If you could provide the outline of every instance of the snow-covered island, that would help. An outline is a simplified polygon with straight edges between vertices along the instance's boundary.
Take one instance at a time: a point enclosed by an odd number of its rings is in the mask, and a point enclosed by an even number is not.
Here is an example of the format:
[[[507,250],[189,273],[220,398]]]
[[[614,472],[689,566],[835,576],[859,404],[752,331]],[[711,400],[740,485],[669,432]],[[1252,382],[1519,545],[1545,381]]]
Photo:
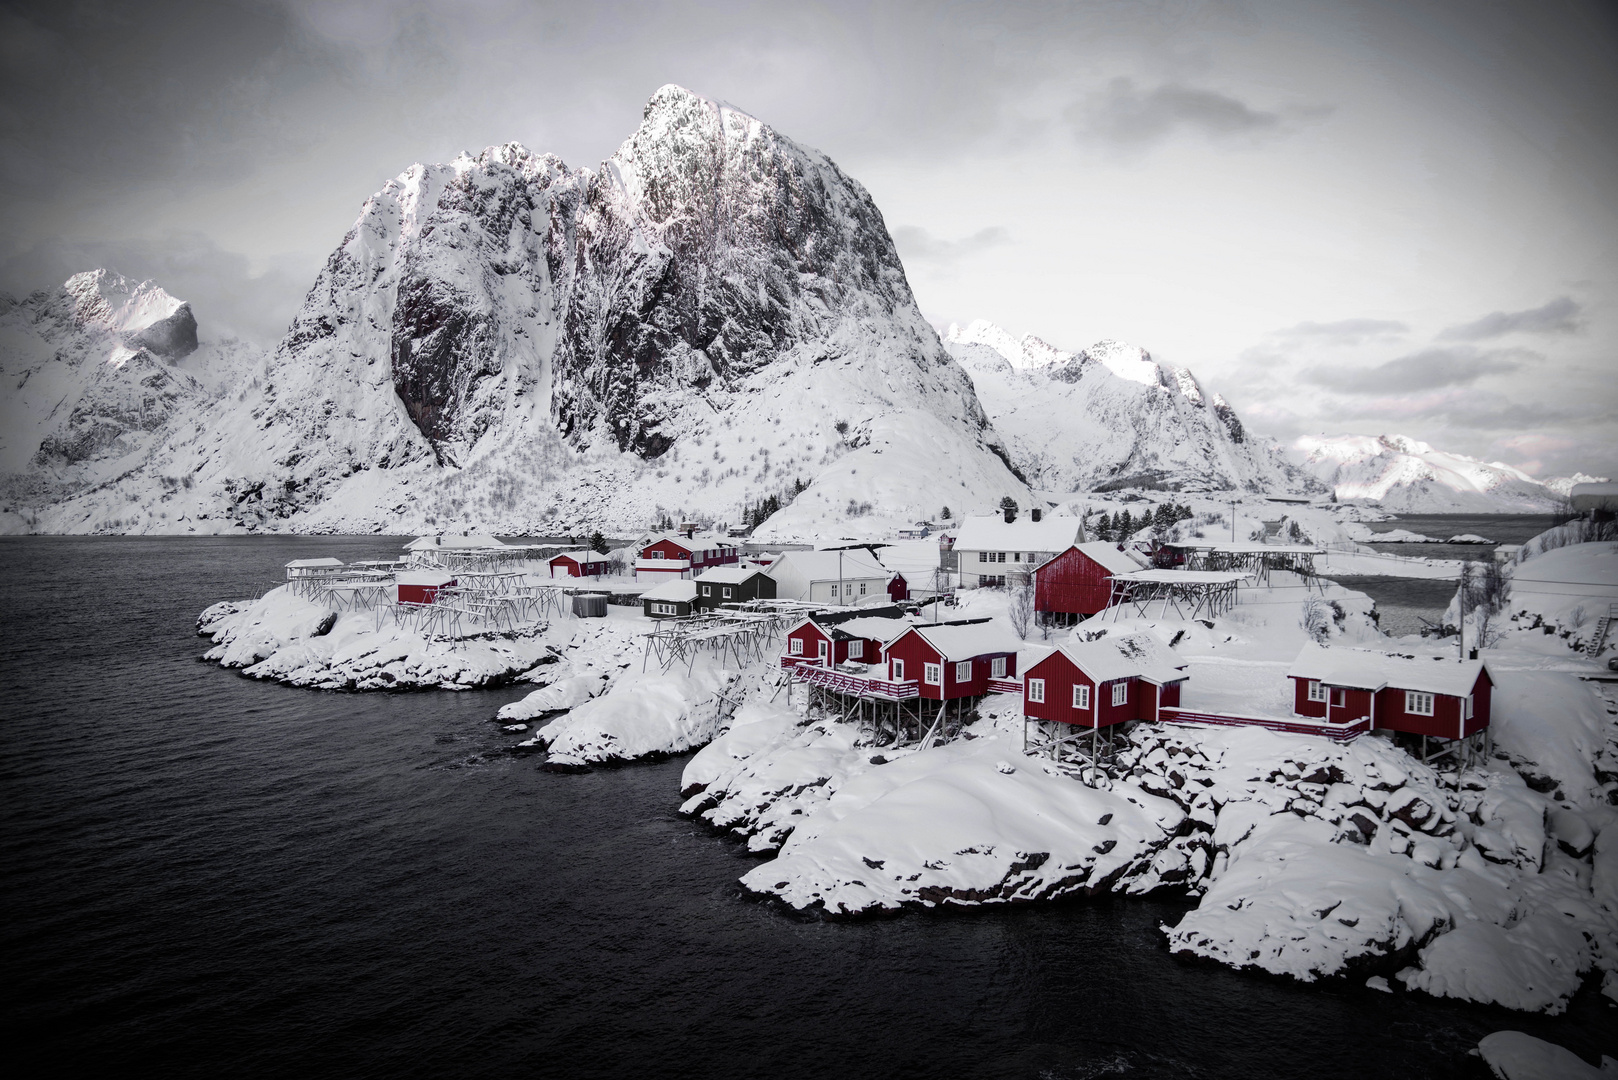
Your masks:
[[[647,574],[668,573],[669,540],[648,535],[641,580],[550,578],[548,563],[509,558],[512,595],[557,594],[510,620],[427,628],[382,605],[336,610],[317,587],[286,585],[251,603],[217,605],[202,616],[212,658],[252,676],[317,688],[473,687],[520,679],[537,687],[495,718],[560,771],[695,751],[681,775],[681,811],[736,837],[760,861],[740,878],[747,891],[805,915],[835,919],[915,909],[1046,901],[1103,892],[1184,894],[1197,904],[1163,933],[1173,953],[1309,982],[1329,978],[1557,1014],[1589,978],[1618,1001],[1618,695],[1601,678],[1613,646],[1592,606],[1618,584],[1618,543],[1577,541],[1569,526],[1524,546],[1505,570],[1506,588],[1465,613],[1467,641],[1483,643],[1478,660],[1458,664],[1453,642],[1383,636],[1370,598],[1309,574],[1273,568],[1220,601],[1146,591],[1161,579],[1219,591],[1217,571],[1147,568],[1145,532],[1125,545],[1084,541],[1085,517],[1073,516],[1074,558],[1093,556],[1133,593],[1101,592],[1095,612],[1066,627],[1020,613],[1017,583],[952,590],[949,605],[892,601],[902,573],[882,567],[883,546],[860,551],[860,573],[890,575],[851,605],[812,600],[817,584],[795,569],[775,584],[766,555],[754,567],[771,582],[768,597],[652,618],[654,603],[609,605],[599,617],[578,617],[563,596],[650,589]],[[1366,681],[1353,673],[1387,665],[1414,672],[1411,694],[1473,698],[1454,678],[1478,673],[1483,724],[1453,756],[1433,755],[1444,743],[1332,719]],[[1098,668],[1094,708],[1150,692],[1149,718],[1109,726],[1109,752],[1087,752],[1079,724],[1057,757],[1041,741],[1029,682],[1058,654]],[[728,565],[693,575],[693,593],[752,578]],[[1263,545],[1225,545],[1227,565],[1263,566]],[[917,687],[962,679],[981,680],[931,705]],[[1323,655],[1348,675],[1313,677],[1305,661]],[[1322,685],[1318,720],[1304,710],[1304,684]],[[919,580],[915,543],[893,546]],[[937,672],[902,642],[937,650]],[[1186,541],[1192,557],[1213,560],[1221,550]],[[1558,590],[1566,580],[1592,583],[1579,598]],[[1061,516],[1045,519],[1040,536],[1066,532]],[[1332,514],[1296,515],[1325,532]],[[446,583],[441,604],[469,595]]]

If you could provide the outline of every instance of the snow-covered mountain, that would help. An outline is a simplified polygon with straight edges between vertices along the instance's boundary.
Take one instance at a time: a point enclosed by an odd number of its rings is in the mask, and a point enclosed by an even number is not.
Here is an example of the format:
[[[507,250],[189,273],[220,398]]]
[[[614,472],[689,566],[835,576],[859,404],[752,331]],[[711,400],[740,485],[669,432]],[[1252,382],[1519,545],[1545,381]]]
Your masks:
[[[0,498],[25,505],[47,504],[113,481],[142,466],[161,437],[183,419],[194,421],[211,407],[234,375],[250,368],[261,354],[236,340],[198,343],[197,324],[189,307],[149,281],[134,282],[106,270],[75,274],[59,289],[37,292],[21,300],[0,298]]]
[[[1531,513],[1552,511],[1573,483],[1585,481],[1575,478],[1541,482],[1502,462],[1487,463],[1468,456],[1436,450],[1429,444],[1400,435],[1368,436],[1348,435],[1327,437],[1300,437],[1292,449],[1302,466],[1332,488],[1340,501],[1373,501],[1389,511],[1411,513],[1477,512]]]
[[[949,327],[945,346],[968,371],[996,429],[1005,434],[1014,460],[1034,487],[1053,491],[1108,490],[1131,485],[1194,491],[1235,489],[1272,492],[1324,491],[1312,478],[1290,465],[1272,440],[1252,435],[1220,394],[1207,394],[1188,368],[1163,366],[1141,348],[1107,339],[1077,353],[1065,352],[1030,334],[1019,338],[986,320]]]
[[[880,214],[867,192],[821,153],[798,145],[741,111],[669,85],[652,96],[639,128],[598,171],[578,170],[512,143],[405,171],[371,198],[318,277],[287,334],[262,372],[197,417],[124,420],[122,472],[29,516],[26,526],[46,531],[213,531],[240,526],[317,531],[417,530],[441,524],[510,532],[641,528],[660,512],[735,520],[742,505],[806,480],[811,487],[771,520],[764,535],[807,535],[829,522],[867,514],[873,526],[996,504],[1003,495],[1029,498],[967,378],[919,312]],[[146,333],[185,307],[156,293],[135,323]],[[11,466],[38,473],[40,444],[25,432]],[[144,351],[172,373],[172,354]],[[49,394],[19,406],[33,417]],[[200,386],[173,395],[195,405]],[[103,317],[107,335],[122,332],[116,318]]]

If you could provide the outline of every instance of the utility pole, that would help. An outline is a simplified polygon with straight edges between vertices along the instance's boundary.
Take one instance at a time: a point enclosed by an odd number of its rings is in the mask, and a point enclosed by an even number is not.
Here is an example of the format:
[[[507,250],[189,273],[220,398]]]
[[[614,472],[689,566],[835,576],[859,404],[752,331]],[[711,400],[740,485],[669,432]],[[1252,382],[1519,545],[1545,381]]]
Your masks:
[[[1234,494],[1231,501],[1231,538],[1233,545],[1236,540],[1236,508],[1237,500]]]

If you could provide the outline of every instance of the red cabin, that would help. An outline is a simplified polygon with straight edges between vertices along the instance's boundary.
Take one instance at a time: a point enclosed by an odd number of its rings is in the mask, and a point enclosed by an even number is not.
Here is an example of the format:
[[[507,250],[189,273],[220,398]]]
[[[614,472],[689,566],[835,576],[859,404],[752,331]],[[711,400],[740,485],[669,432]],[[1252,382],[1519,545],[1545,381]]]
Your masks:
[[[781,663],[787,667],[805,663],[828,667],[850,662],[876,664],[883,662],[883,644],[905,630],[910,624],[900,619],[867,612],[821,613],[806,619],[788,632]],[[884,613],[898,614],[897,610],[882,609]]]
[[[1459,662],[1446,658],[1400,656],[1360,649],[1322,647],[1311,643],[1301,652],[1287,674],[1295,681],[1295,713],[1342,724],[1368,718],[1372,727],[1448,739],[1463,739],[1489,726],[1493,680],[1485,664],[1478,660]]]
[[[924,625],[914,626],[887,645],[884,651],[888,679],[895,682],[914,680],[919,684],[919,696],[935,700],[948,700],[985,695],[993,691],[989,681],[1016,678],[1016,655],[1022,642],[985,621],[981,623]]]
[[[653,540],[644,547],[636,561],[635,566],[637,581],[663,581],[673,577],[691,577],[713,567],[735,565],[739,560],[738,549],[733,545],[717,539],[709,539],[668,534]]]
[[[888,585],[887,591],[891,602],[897,603],[909,599],[909,593],[908,584],[903,575],[896,572]]]
[[[439,571],[406,571],[398,573],[395,577],[396,602],[401,603],[428,604],[434,603],[441,588],[456,586],[456,578],[451,574]]]
[[[1113,543],[1097,541],[1073,545],[1034,569],[1036,611],[1053,615],[1089,616],[1108,608],[1112,595],[1112,576],[1138,571],[1142,567]]]
[[[610,568],[606,557],[593,551],[576,551],[558,554],[549,560],[550,577],[555,578],[569,578],[600,577],[609,574]]]
[[[1054,721],[1086,727],[1098,728],[1133,720],[1157,721],[1160,709],[1179,706],[1181,686],[1187,677],[1183,667],[1168,649],[1147,635],[1139,634],[1063,645],[1029,667],[1024,678],[1024,714],[1027,719]]]

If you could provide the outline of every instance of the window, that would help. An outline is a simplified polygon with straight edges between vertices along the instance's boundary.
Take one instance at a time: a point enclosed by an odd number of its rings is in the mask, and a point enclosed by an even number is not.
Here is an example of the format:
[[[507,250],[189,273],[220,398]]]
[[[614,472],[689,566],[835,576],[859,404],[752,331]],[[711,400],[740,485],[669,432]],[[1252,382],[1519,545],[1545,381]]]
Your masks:
[[[863,659],[864,645],[864,641],[860,639],[854,639],[849,642],[848,647],[848,657],[851,659]]]
[[[978,554],[978,561],[981,563],[986,563],[990,561],[990,553],[981,550]]]
[[[1114,707],[1123,705],[1127,703],[1128,695],[1128,684],[1127,680],[1120,680],[1112,683],[1111,698],[1112,704]]]
[[[1472,695],[1467,695],[1463,700],[1463,719],[1470,720],[1474,718],[1474,700]]]
[[[730,599],[733,595],[733,589],[729,586],[724,586],[722,589],[722,599]]]
[[[901,659],[894,659],[891,661],[892,671],[891,677],[893,681],[904,681],[904,661]]]
[[[702,587],[702,595],[705,597],[711,597],[712,593],[711,590],[711,586],[704,584]]]
[[[839,595],[839,586],[835,584],[830,586],[830,594],[833,599],[836,599]]]
[[[790,655],[802,655],[804,642],[802,638],[792,638],[790,641],[789,651]]]
[[[1413,691],[1406,691],[1405,698],[1405,712],[1414,715],[1430,716],[1434,715],[1434,695],[1430,693]]]
[[[859,595],[864,596],[867,592],[867,583],[861,582],[859,585]]]
[[[1021,552],[1015,552],[1012,556],[1012,562],[1019,562],[1023,561],[1022,554]]]
[[[1333,707],[1341,708],[1346,706],[1346,690],[1339,688],[1331,688],[1330,693],[1330,705]]]
[[[941,685],[941,665],[937,663],[924,663],[924,681],[929,685]]]
[[[673,603],[657,602],[653,602],[652,607],[653,614],[657,614],[672,615],[676,614],[676,607]]]
[[[1027,679],[1027,700],[1032,703],[1043,703],[1045,699],[1045,681],[1041,679]]]
[[[1307,700],[1314,702],[1322,702],[1326,701],[1326,693],[1325,688],[1319,680],[1309,680],[1307,683]]]
[[[1073,707],[1077,709],[1086,710],[1090,709],[1090,686],[1076,683],[1073,687]]]
[[[957,662],[955,668],[955,681],[958,683],[967,683],[972,681],[973,675],[973,665],[971,661]]]
[[[827,660],[829,653],[829,643],[824,640],[817,642],[818,658],[823,666]]]
[[[996,553],[996,561],[1000,563],[1006,562],[1006,552],[1001,552]]]
[[[1006,657],[996,657],[991,660],[991,677],[997,679],[1006,677]]]

